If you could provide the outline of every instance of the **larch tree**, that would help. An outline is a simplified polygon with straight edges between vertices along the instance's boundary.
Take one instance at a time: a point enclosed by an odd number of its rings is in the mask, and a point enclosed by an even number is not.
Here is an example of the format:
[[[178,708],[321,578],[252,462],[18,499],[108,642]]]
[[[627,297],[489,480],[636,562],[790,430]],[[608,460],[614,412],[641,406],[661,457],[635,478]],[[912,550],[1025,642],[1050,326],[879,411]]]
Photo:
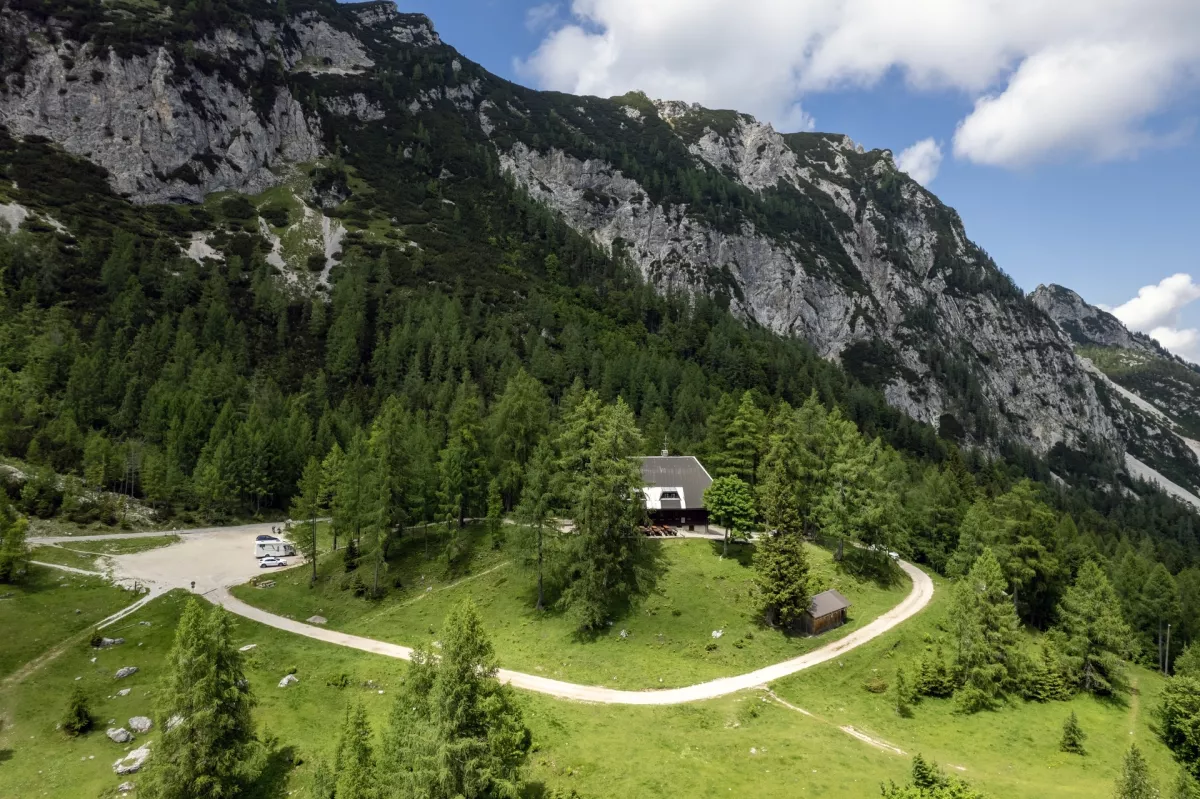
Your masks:
[[[753,523],[755,515],[754,499],[749,485],[738,476],[727,476],[714,479],[704,492],[704,504],[712,517],[724,529],[723,546],[723,556],[727,556],[729,541],[744,539]]]
[[[1128,645],[1130,633],[1122,615],[1116,594],[1100,566],[1089,560],[1081,568],[1073,585],[1067,590],[1058,609],[1059,622],[1052,637],[1075,686],[1084,691],[1098,695],[1108,695],[1124,692],[1128,685],[1121,657]]]
[[[1167,630],[1172,627],[1178,631],[1183,612],[1179,589],[1169,570],[1161,563],[1156,563],[1142,588],[1138,604],[1136,620],[1139,628],[1149,634],[1153,640],[1152,646],[1157,654],[1157,669],[1165,675],[1169,664],[1167,648]]]
[[[955,665],[959,683],[954,699],[965,713],[994,708],[1000,699],[1019,685],[1023,671],[1020,646],[1020,626],[1012,603],[1005,589],[1006,583],[999,563],[991,549],[986,549],[965,577],[955,585],[952,616],[954,620],[956,652]]]
[[[159,723],[164,732],[149,763],[147,777],[138,791],[151,799],[222,799],[239,794],[255,777],[261,761],[260,746],[256,740],[251,711],[254,701],[244,674],[242,656],[234,644],[231,617],[218,605],[206,611],[198,600],[189,600],[176,629],[175,640],[166,662],[166,674],[159,690]]]
[[[521,773],[531,745],[531,737],[511,689],[496,680],[497,667],[494,652],[474,605],[468,599],[455,606],[442,624],[440,654],[437,658],[421,648],[414,655],[408,678],[391,713],[380,760],[391,795],[405,799],[478,799],[519,796],[521,788]]]
[[[373,470],[367,436],[361,429],[355,435],[343,459],[332,509],[333,525],[353,540],[356,546],[361,542],[363,528],[366,523],[370,477]]]
[[[335,756],[333,775],[334,796],[338,799],[379,799],[377,766],[372,741],[372,733],[364,707],[360,701],[347,708]]]
[[[450,412],[447,440],[442,450],[439,465],[442,504],[447,515],[456,519],[459,527],[465,526],[467,516],[481,505],[484,465],[481,439],[482,427],[480,418],[482,411],[474,383],[464,374],[456,393]]]
[[[755,403],[753,394],[747,390],[742,396],[737,410],[726,431],[725,452],[720,474],[727,476],[736,476],[748,483],[753,484],[764,439],[765,416]]]
[[[553,455],[548,445],[542,445],[536,450],[528,464],[522,484],[521,499],[516,511],[517,518],[529,533],[521,535],[519,540],[526,555],[526,560],[535,566],[537,581],[537,611],[545,608],[546,535],[553,509]]]
[[[342,483],[343,471],[345,467],[345,454],[336,440],[330,448],[321,463],[321,481],[320,502],[321,506],[331,511],[336,507],[338,491]],[[336,519],[331,522],[332,544],[332,551],[337,552],[339,527]]]
[[[487,427],[491,443],[493,469],[507,509],[513,508],[521,496],[522,482],[529,462],[540,440],[544,436],[549,425],[551,405],[543,385],[521,367],[506,382],[504,390],[495,400],[488,416]]]
[[[298,485],[298,493],[293,499],[292,515],[294,519],[303,521],[307,529],[304,539],[306,555],[310,562],[311,568],[310,586],[315,585],[317,578],[317,559],[318,555],[317,520],[321,512],[321,497],[323,482],[323,474],[321,462],[313,456],[309,461],[305,468]]]

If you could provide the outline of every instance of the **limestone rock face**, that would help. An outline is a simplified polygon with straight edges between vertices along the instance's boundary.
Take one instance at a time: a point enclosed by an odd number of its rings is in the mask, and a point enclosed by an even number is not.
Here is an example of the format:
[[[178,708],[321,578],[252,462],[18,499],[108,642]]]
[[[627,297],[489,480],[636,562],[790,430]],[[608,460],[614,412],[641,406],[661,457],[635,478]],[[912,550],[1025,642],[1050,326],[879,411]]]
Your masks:
[[[1116,347],[1138,351],[1153,355],[1164,354],[1156,342],[1143,335],[1132,333],[1113,315],[1084,301],[1080,295],[1071,289],[1052,284],[1039,286],[1030,296],[1030,300],[1060,326],[1076,344]]]
[[[659,289],[693,295],[726,293],[735,312],[774,331],[807,339],[824,357],[844,362],[881,346],[891,360],[883,387],[889,402],[917,419],[945,428],[956,424],[960,404],[947,388],[946,371],[969,371],[977,381],[978,400],[1002,411],[993,415],[995,428],[972,437],[980,443],[998,435],[1011,435],[1043,453],[1060,442],[1077,447],[1094,440],[1119,452],[1118,436],[1084,370],[1060,330],[1035,309],[967,238],[956,214],[897,171],[887,151],[866,154],[846,137],[822,137],[817,153],[804,157],[768,126],[743,115],[726,135],[708,128],[688,146],[694,157],[758,193],[782,186],[812,199],[839,231],[840,274],[827,253],[815,253],[804,237],[761,230],[747,220],[732,232],[708,223],[685,204],[655,204],[646,188],[606,162],[579,160],[559,150],[540,152],[520,143],[501,153],[501,167],[536,198],[560,212],[571,225],[610,251],[619,247]],[[678,125],[697,109],[680,104],[658,103],[659,114]],[[884,209],[871,195],[886,179],[894,188],[892,208]],[[1003,286],[1003,292],[974,290],[970,286],[989,281]]]

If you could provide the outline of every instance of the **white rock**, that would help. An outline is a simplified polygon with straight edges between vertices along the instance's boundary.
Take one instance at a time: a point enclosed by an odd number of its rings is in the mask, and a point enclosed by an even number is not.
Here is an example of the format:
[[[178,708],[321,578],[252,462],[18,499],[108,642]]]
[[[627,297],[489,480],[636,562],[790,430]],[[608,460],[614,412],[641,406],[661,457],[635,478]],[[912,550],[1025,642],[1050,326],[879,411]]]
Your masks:
[[[133,750],[123,757],[114,762],[113,767],[114,772],[120,775],[135,773],[141,769],[150,754],[149,742],[141,747]]]
[[[134,783],[127,781],[120,784],[116,790],[120,793],[129,793],[134,791],[135,787]]]
[[[299,682],[298,678],[293,674],[286,675],[279,683],[277,687],[284,688]]]
[[[128,666],[120,668],[115,674],[115,679],[124,679],[138,672],[138,667],[134,666]]]
[[[324,617],[319,615],[310,616],[306,621],[311,624],[319,625],[323,625],[327,623],[327,619]]]
[[[115,743],[127,743],[133,740],[133,735],[127,730],[123,728],[110,728],[105,732],[108,738]]]
[[[723,630],[713,630],[710,636],[714,639],[720,639],[723,635]]]
[[[131,690],[130,688],[125,688],[118,691],[116,695],[122,697],[126,696],[130,694]]]
[[[143,734],[150,731],[152,727],[152,721],[149,717],[143,716],[136,716],[129,719],[129,726],[135,733]]]
[[[239,648],[239,652],[247,652],[252,650],[256,648],[258,644],[248,644]]]

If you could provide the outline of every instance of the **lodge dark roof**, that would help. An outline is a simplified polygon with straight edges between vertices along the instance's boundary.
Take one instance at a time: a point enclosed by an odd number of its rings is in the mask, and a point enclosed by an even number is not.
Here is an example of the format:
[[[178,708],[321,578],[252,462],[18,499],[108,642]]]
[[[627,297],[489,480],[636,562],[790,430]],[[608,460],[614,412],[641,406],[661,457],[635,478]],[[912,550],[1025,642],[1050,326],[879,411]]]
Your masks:
[[[713,480],[695,456],[667,456],[649,456],[642,458],[641,465],[642,479],[648,487],[664,489],[682,489],[682,497],[678,500],[666,497],[661,505],[665,508],[703,509],[704,492]]]
[[[830,589],[812,597],[808,612],[814,618],[820,618],[850,607],[851,603],[839,592],[835,589]]]

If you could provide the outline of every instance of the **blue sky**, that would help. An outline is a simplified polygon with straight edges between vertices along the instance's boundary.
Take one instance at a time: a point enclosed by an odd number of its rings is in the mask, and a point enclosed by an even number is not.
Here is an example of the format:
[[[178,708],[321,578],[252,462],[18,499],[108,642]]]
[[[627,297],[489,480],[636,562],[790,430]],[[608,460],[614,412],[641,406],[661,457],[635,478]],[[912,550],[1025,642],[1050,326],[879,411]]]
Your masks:
[[[639,87],[652,95],[748,111],[785,129],[809,128],[848,134],[868,148],[891,148],[897,155],[918,141],[932,139],[942,160],[927,186],[959,211],[970,235],[1027,291],[1046,281],[1070,286],[1094,303],[1117,307],[1175,274],[1192,275],[1151,290],[1120,314],[1131,326],[1160,331],[1165,344],[1200,359],[1200,289],[1200,264],[1195,241],[1200,225],[1200,136],[1195,129],[1200,116],[1200,2],[1181,0],[1058,0],[1051,12],[1038,0],[1010,0],[1003,17],[987,18],[986,4],[960,0],[816,0],[805,5],[782,0],[581,0],[573,4],[525,0],[400,0],[400,9],[428,13],[444,40],[500,76],[534,87],[607,95]]]

